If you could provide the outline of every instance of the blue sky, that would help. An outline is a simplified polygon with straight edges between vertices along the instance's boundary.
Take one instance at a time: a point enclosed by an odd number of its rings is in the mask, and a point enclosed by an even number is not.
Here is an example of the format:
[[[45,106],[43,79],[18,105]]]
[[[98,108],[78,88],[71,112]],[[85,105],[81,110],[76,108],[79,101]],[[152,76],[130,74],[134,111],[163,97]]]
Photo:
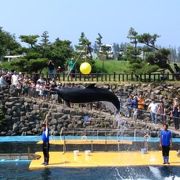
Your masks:
[[[133,26],[137,32],[142,33],[147,32],[152,34],[156,33],[162,36],[158,39],[157,44],[162,46],[169,47],[169,45],[173,47],[180,47],[180,17],[179,13],[180,5],[180,0],[1,0],[0,19],[0,25],[4,30],[16,35],[16,37],[23,35],[36,34],[41,35],[44,31],[48,31],[51,41],[58,37],[61,39],[67,39],[71,41],[75,44],[78,42],[81,32],[85,32],[86,37],[93,42],[95,41],[98,33],[102,34],[104,43],[110,43],[117,42],[115,43],[128,42],[127,36],[129,28]]]

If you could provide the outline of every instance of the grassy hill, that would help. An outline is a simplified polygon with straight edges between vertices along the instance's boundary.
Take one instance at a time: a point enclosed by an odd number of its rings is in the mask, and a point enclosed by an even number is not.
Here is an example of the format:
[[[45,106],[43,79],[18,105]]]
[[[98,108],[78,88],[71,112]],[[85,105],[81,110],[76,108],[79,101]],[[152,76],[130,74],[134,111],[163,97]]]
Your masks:
[[[110,60],[95,60],[95,65],[96,69],[102,70],[103,68],[103,62],[104,64],[104,71],[107,73],[114,73],[112,72],[120,73],[120,72],[122,73],[129,72],[130,68],[129,70],[129,63],[128,61],[124,61]]]

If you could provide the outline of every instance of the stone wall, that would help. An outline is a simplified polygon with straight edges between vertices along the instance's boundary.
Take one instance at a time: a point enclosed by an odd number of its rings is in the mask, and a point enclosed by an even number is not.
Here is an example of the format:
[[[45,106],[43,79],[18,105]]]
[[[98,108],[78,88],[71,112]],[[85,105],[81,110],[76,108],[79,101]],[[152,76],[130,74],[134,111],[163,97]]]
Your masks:
[[[48,121],[50,126],[51,134],[55,135],[59,135],[62,130],[62,128],[71,131],[79,129],[77,128],[92,129],[99,129],[97,128],[111,129],[115,128],[114,123],[114,116],[110,113],[106,107],[98,109],[96,103],[93,110],[88,110],[87,106],[83,107],[76,104],[73,108],[69,108],[62,104],[53,103],[52,101],[44,101],[40,99],[36,99],[28,97],[19,97],[16,93],[12,93],[9,89],[0,88],[0,107],[4,113],[4,121],[0,125],[0,135],[39,135],[41,132],[41,126],[48,111],[51,109],[51,115]],[[138,84],[115,84],[110,86],[111,89],[118,95],[122,102],[124,102],[130,93],[135,94],[143,93],[147,106],[149,103],[151,98],[155,98],[157,101],[163,98],[165,99],[165,106],[167,107],[168,113],[170,112],[172,105],[173,98],[177,97],[178,99],[180,96],[180,85],[167,83],[157,84],[153,83],[145,84],[136,83]],[[84,123],[83,118],[84,114],[89,114],[91,118],[91,124]],[[145,113],[146,122],[149,121],[149,115]],[[97,86],[104,87],[109,87],[109,84],[105,84]],[[128,126],[133,127],[135,123],[133,123]],[[147,128],[146,124],[142,127]],[[126,123],[130,123],[130,121],[126,121]]]
[[[3,123],[0,127],[0,135],[39,135],[42,131],[41,127],[45,118],[45,116],[50,110],[51,114],[49,118],[48,117],[48,122],[51,134],[55,135],[59,135],[62,129],[67,130],[75,130],[79,128],[94,127],[99,128],[97,127],[103,128],[107,127],[108,128],[112,127],[113,123],[112,122],[111,115],[109,114],[104,115],[104,113],[100,114],[98,111],[92,110],[87,110],[87,108],[80,107],[76,105],[72,108],[66,107],[66,105],[61,104],[50,101],[44,101],[41,99],[37,98],[23,97],[13,96],[10,94],[8,89],[1,89],[0,94],[1,107],[4,109],[4,118],[5,118]],[[85,114],[89,114],[93,123],[89,124],[84,123],[83,118]]]

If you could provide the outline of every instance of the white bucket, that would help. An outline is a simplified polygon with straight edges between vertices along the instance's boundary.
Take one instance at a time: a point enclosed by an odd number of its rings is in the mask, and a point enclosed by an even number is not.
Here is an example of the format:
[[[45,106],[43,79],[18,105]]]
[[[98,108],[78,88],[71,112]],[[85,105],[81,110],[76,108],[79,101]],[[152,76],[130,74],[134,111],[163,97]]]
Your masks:
[[[91,155],[91,151],[89,150],[85,150],[85,155],[90,156]]]
[[[179,158],[180,156],[180,150],[178,150],[177,155]]]
[[[147,152],[147,148],[142,148],[141,151],[142,154],[146,154]]]
[[[73,151],[74,155],[74,156],[78,156],[79,152],[79,150],[75,150]]]

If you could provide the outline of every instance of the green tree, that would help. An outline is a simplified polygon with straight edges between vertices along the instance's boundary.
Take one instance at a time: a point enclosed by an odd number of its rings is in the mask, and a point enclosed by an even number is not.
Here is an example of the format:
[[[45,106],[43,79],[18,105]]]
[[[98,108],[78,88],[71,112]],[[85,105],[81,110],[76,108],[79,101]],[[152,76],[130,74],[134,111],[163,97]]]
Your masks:
[[[21,41],[26,43],[30,45],[30,48],[34,48],[35,47],[39,37],[39,35],[22,35],[19,37],[21,40]]]
[[[170,52],[170,59],[172,62],[176,62],[178,58],[177,57],[177,53],[176,48],[171,47],[169,48]]]
[[[30,73],[33,72],[37,73],[41,73],[44,68],[47,67],[48,59],[44,58],[40,58],[28,60],[25,58],[20,58],[22,59],[18,59],[10,62],[11,67],[17,71],[26,72]]]
[[[0,60],[3,59],[3,56],[8,55],[13,55],[19,52],[19,51],[21,47],[21,46],[16,40],[15,36],[10,34],[9,32],[4,31],[2,27],[0,27]]]
[[[161,37],[160,36],[156,34],[150,35],[152,34],[146,33],[141,34],[143,35],[138,35],[137,38],[139,43],[145,44],[147,46],[156,50],[159,50],[155,45],[157,38]]]
[[[36,44],[38,40],[39,36],[40,35],[21,35],[20,37],[21,41],[26,43],[30,46],[28,48],[24,47],[23,50],[25,55],[26,54],[25,58],[28,60],[33,59],[41,58],[42,56],[42,54],[38,45]]]
[[[136,60],[138,55],[140,54],[139,50],[137,48],[138,38],[138,34],[135,30],[135,29],[131,27],[129,30],[128,34],[127,38],[128,37],[129,40],[130,38],[130,43],[133,44],[133,48],[130,47],[130,45],[128,51],[130,52],[131,56],[131,57],[129,58],[134,59]]]
[[[91,60],[92,60],[92,53],[91,42],[86,38],[88,37],[86,37],[84,32],[82,32],[80,36],[78,45],[75,46],[77,55],[79,58],[79,59],[83,59],[88,61]]]
[[[160,49],[154,53],[149,54],[147,58],[147,60],[150,64],[154,65],[158,65],[159,67],[163,69],[168,69],[171,73],[175,73],[174,72],[169,63],[169,61],[168,57],[170,54],[170,50],[168,49],[163,48],[161,49]]]
[[[67,59],[71,58],[73,54],[73,48],[71,46],[71,42],[68,40],[61,40],[58,38],[57,38],[54,43],[51,44],[50,48],[50,52],[48,58],[53,60],[57,67],[59,65],[64,66],[65,63]]]
[[[97,37],[95,42],[97,46],[97,54],[99,58],[100,59],[101,59],[100,55],[100,51],[102,44],[102,40],[103,38],[101,34],[99,33],[98,32],[98,37]]]
[[[138,34],[138,32],[136,32],[134,28],[130,28],[128,35],[128,37],[130,40],[131,44],[134,44],[134,48],[130,47],[132,46],[127,47],[127,51],[126,55],[132,60],[134,55],[135,59],[138,59],[138,61],[133,61],[136,63],[141,63],[140,59],[143,59],[138,55],[142,54],[141,55],[145,56],[145,60],[152,65],[156,65],[160,68],[167,69],[172,73],[174,73],[174,72],[169,63],[169,59],[170,51],[169,49],[161,48],[157,48],[156,46],[156,42],[157,40],[160,36],[156,34],[151,35],[151,34],[148,33]],[[139,44],[143,44],[143,46],[139,47],[137,46],[138,42]],[[136,67],[133,68],[136,69]]]
[[[116,59],[120,59],[120,48],[119,44],[115,43],[113,43],[113,50],[115,58]]]
[[[157,48],[155,44],[157,40],[160,36],[156,34],[150,35],[149,33],[145,33],[143,34],[138,36],[138,42],[144,44],[149,49],[149,53],[147,55],[146,59],[149,63],[153,65],[157,65],[161,68],[164,69],[168,69],[171,73],[175,73],[174,72],[169,63],[170,50],[165,48]]]
[[[178,47],[177,52],[177,58],[180,63],[180,47]]]
[[[47,31],[44,31],[42,35],[41,36],[41,43],[39,45],[39,50],[41,53],[43,58],[49,58],[50,50],[50,46],[51,44],[49,40],[49,36]]]

